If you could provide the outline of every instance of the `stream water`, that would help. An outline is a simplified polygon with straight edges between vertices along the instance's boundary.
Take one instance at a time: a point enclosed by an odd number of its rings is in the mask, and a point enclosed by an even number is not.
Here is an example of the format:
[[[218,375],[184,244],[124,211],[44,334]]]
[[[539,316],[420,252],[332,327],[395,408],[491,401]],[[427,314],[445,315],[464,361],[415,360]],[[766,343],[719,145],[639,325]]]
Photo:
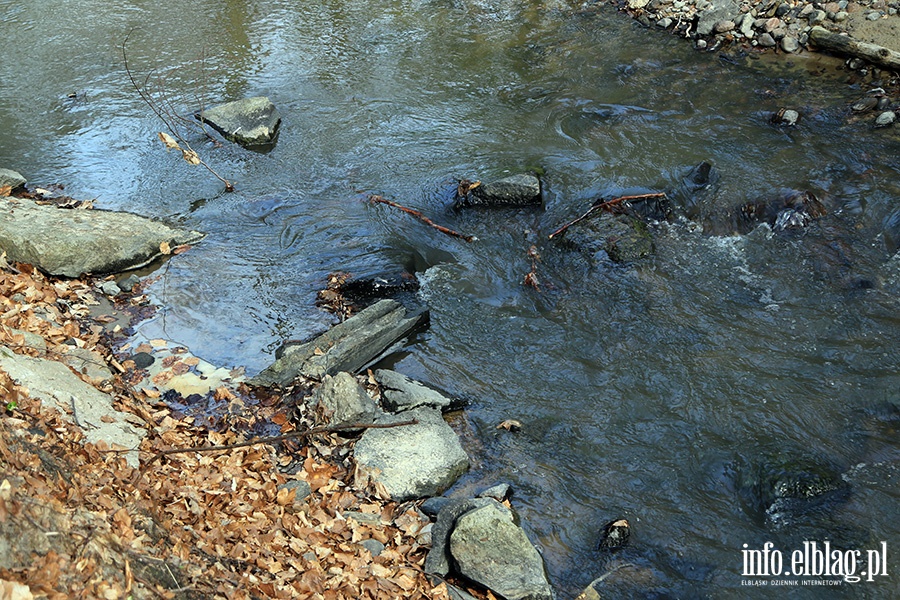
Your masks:
[[[898,404],[900,400],[900,260],[885,249],[881,225],[900,200],[900,136],[849,116],[848,106],[868,89],[832,61],[806,58],[724,60],[659,31],[645,30],[610,8],[528,0],[409,0],[297,2],[282,0],[195,0],[189,3],[91,0],[0,0],[3,57],[0,73],[0,166],[20,171],[34,184],[64,183],[70,196],[96,199],[95,206],[160,217],[209,233],[205,241],[168,263],[150,292],[167,308],[140,333],[177,340],[211,362],[259,371],[282,340],[308,337],[333,321],[313,304],[331,271],[364,273],[402,265],[418,271],[433,323],[389,362],[399,371],[470,400],[463,429],[473,468],[456,487],[457,494],[508,481],[528,532],[542,549],[559,598],[570,598],[618,561],[637,564],[648,589],[675,597],[766,597],[775,591],[741,584],[774,579],[743,574],[743,552],[773,541],[788,556],[806,540],[864,551],[887,546],[888,575],[832,588],[790,587],[790,597],[895,598],[900,592]],[[654,227],[656,255],[630,266],[590,260],[547,241],[547,235],[604,195],[677,189],[688,169],[706,159],[720,174],[715,192],[693,199],[694,222],[682,218]],[[277,145],[265,154],[193,138],[194,146],[217,171],[235,182],[236,193],[163,149],[155,134],[162,126],[137,95],[124,71],[121,45],[128,35],[128,62],[141,80],[155,69],[179,112],[254,95],[268,95],[284,118]],[[775,234],[763,227],[741,236],[704,234],[704,226],[740,204],[785,189],[814,190],[829,212],[802,232]],[[752,475],[806,462],[841,475],[845,490],[780,517],[759,511]],[[533,168],[544,170],[545,208],[452,211],[452,190],[458,178],[488,180]],[[366,193],[379,193],[479,239],[475,244],[446,237],[398,211],[364,202]],[[603,524],[622,516],[633,524],[631,547],[616,556],[596,550]],[[532,243],[540,250],[540,292],[522,285]],[[767,117],[780,107],[798,108],[803,118],[795,129],[773,127]],[[495,429],[507,417],[524,423],[518,435]]]

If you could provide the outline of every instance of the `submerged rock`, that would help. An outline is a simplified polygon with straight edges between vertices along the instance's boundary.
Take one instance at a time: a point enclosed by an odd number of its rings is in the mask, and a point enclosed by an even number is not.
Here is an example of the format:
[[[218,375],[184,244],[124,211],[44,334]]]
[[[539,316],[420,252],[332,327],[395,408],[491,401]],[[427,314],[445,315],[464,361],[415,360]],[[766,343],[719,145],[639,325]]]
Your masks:
[[[138,268],[146,265],[177,246],[196,242],[204,237],[203,233],[172,228],[160,222],[129,213],[98,210],[69,210],[39,205],[27,199],[0,202],[0,249],[7,252],[7,260],[31,264],[52,275],[70,277],[76,277],[86,274],[103,274]]]
[[[419,289],[419,284],[414,274],[404,271],[391,272],[386,271],[369,275],[353,276],[339,283],[337,290],[348,302],[357,307],[365,307],[379,299],[391,298],[396,299],[407,294],[412,295]]]
[[[887,251],[892,255],[895,254],[900,247],[900,207],[889,214],[885,219],[883,223],[883,237]]]
[[[360,473],[383,485],[393,500],[402,501],[438,495],[448,488],[468,469],[469,460],[455,433],[443,419],[439,411],[425,407],[405,411],[398,415],[382,415],[377,422],[383,424],[414,420],[419,423],[380,429],[366,429],[354,448],[354,456]]]
[[[812,221],[825,215],[826,211],[825,207],[811,191],[790,191],[776,196],[755,200],[744,204],[732,214],[732,221],[730,225],[736,233],[748,233],[761,223],[766,223],[776,231],[781,231],[806,227]]]
[[[655,250],[652,237],[646,225],[636,217],[628,215],[613,215],[604,213],[584,220],[570,227],[561,239],[564,244],[592,257],[602,251],[614,262],[632,262],[651,255]]]
[[[274,142],[281,122],[280,116],[275,106],[267,97],[259,96],[239,100],[227,103],[201,111],[197,118],[209,124],[228,140],[246,146],[253,146],[269,144]]]
[[[552,600],[553,592],[546,575],[542,557],[521,528],[516,524],[512,511],[494,500],[487,500],[485,505],[474,509],[460,516],[450,537],[450,552],[457,565],[459,573],[467,578],[477,582],[509,600]]]
[[[630,526],[627,520],[623,519],[618,519],[609,523],[605,526],[602,534],[602,538],[599,545],[600,549],[615,550],[622,548],[627,544],[630,538],[631,532]]]
[[[457,196],[456,207],[477,206],[523,206],[540,205],[542,201],[540,179],[534,174],[527,173],[514,175],[495,181],[469,187],[465,194]]]

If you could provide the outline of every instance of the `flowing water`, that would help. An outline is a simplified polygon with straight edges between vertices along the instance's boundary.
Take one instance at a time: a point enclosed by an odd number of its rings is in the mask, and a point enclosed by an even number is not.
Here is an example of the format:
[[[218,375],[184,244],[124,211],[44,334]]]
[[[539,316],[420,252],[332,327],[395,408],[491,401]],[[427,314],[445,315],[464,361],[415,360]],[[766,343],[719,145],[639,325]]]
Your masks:
[[[168,308],[141,332],[177,340],[212,362],[259,371],[283,339],[303,338],[326,328],[332,319],[313,305],[329,271],[363,273],[401,265],[418,271],[433,323],[389,362],[398,370],[470,400],[463,429],[474,467],[457,486],[458,494],[508,481],[529,533],[542,549],[560,598],[570,598],[617,561],[638,564],[649,588],[678,597],[764,597],[774,590],[750,590],[742,573],[742,551],[772,541],[787,554],[810,540],[866,551],[887,542],[888,576],[830,589],[792,588],[793,597],[895,598],[900,590],[897,432],[900,260],[885,248],[881,224],[900,199],[900,136],[848,117],[848,105],[867,89],[838,70],[840,61],[721,59],[662,32],[643,29],[612,9],[528,0],[410,0],[295,2],[272,0],[196,0],[189,3],[81,0],[0,0],[4,60],[0,64],[0,166],[17,169],[35,184],[64,183],[68,193],[102,207],[161,217],[209,233],[204,242],[168,263],[150,292]],[[697,217],[654,226],[657,253],[634,265],[615,265],[555,246],[546,236],[603,195],[677,189],[688,169],[706,159],[721,173],[715,194],[676,200]],[[192,138],[197,151],[238,189],[226,195],[218,181],[163,150],[155,136],[161,125],[134,91],[123,68],[121,45],[128,35],[128,61],[141,82],[154,68],[178,111],[254,95],[269,95],[284,119],[277,145],[267,153]],[[802,232],[774,234],[764,227],[742,236],[705,234],[719,214],[782,189],[810,189],[822,198],[830,213]],[[815,463],[842,475],[847,487],[836,497],[767,518],[755,503],[751,475],[774,463]],[[459,178],[488,180],[533,168],[544,170],[545,208],[452,211],[452,189]],[[480,240],[472,245],[440,234],[397,210],[365,203],[366,193],[379,193]],[[634,529],[630,549],[611,557],[596,550],[602,525],[623,516]],[[773,128],[767,116],[782,106],[799,109],[804,118],[796,129]],[[522,285],[532,243],[540,250],[540,292]],[[519,435],[495,429],[507,417],[524,423]]]

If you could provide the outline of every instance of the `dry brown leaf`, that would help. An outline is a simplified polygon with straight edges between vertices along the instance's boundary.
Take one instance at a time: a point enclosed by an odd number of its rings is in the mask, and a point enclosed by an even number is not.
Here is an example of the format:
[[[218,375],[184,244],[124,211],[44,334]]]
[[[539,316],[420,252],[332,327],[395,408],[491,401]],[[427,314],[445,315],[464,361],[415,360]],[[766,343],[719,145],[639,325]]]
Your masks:
[[[9,184],[4,186],[0,186],[0,197],[5,197],[9,196],[12,190],[12,188]]]
[[[496,429],[504,429],[508,431],[515,432],[521,430],[522,426],[521,422],[517,420],[513,419],[508,419],[503,421],[497,425]]]
[[[159,132],[158,135],[159,138],[165,146],[167,150],[174,149],[182,150],[181,148],[173,137],[163,132]]]
[[[188,150],[182,149],[183,157],[185,161],[192,165],[197,165],[201,164],[201,160],[196,152],[192,150]]]
[[[0,600],[33,600],[34,597],[29,587],[20,583],[0,580]]]
[[[160,243],[159,248],[160,252],[164,255],[168,255],[171,254],[171,249],[169,243],[164,241],[164,242]]]
[[[184,253],[191,249],[194,246],[187,244],[183,244],[176,247],[172,250],[172,254],[177,255]]]

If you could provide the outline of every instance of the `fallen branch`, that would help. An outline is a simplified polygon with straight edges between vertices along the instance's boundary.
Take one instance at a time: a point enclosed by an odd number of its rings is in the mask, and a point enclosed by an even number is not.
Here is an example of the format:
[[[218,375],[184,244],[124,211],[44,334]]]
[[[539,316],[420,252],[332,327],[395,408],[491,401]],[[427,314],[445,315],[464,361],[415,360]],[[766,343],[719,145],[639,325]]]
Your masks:
[[[148,90],[154,71],[150,72],[144,80],[142,84],[137,81],[128,61],[126,47],[131,31],[122,42],[122,53],[125,71],[133,87],[141,99],[162,122],[172,135],[159,131],[158,136],[167,150],[174,149],[181,152],[184,160],[192,165],[201,165],[209,171],[213,176],[224,184],[226,193],[234,191],[234,187],[232,183],[218,173],[193,150],[186,138],[179,128],[179,124],[188,128],[195,126],[194,122],[177,114],[166,92],[164,79],[161,75],[157,76],[157,100]],[[210,136],[201,122],[199,127],[205,135]]]
[[[388,200],[379,195],[369,195],[369,202],[385,204],[398,209],[417,218],[431,227],[447,235],[462,239],[468,242],[472,242],[477,240],[476,236],[465,235],[435,223],[418,211],[398,204]]]
[[[138,472],[135,478],[135,483],[151,465],[166,456],[176,454],[198,452],[208,452],[230,450],[261,444],[270,444],[293,439],[302,439],[313,435],[350,430],[371,429],[383,429],[418,424],[417,418],[406,421],[383,424],[366,424],[362,423],[317,427],[301,431],[297,431],[278,436],[254,438],[246,441],[231,444],[185,448],[179,448],[157,451],[153,458],[145,464]],[[129,452],[133,450],[110,450],[110,452]]]
[[[831,32],[819,26],[814,26],[809,33],[809,41],[820,49],[863,59],[882,68],[896,71],[900,71],[900,53],[878,45],[857,40],[851,37]]]
[[[549,235],[547,239],[553,239],[555,236],[560,235],[572,226],[586,219],[597,210],[608,210],[613,207],[632,200],[642,200],[666,197],[665,193],[650,193],[635,195],[621,196],[608,201],[602,201],[599,199],[593,203],[591,207],[581,216],[567,223]]]

